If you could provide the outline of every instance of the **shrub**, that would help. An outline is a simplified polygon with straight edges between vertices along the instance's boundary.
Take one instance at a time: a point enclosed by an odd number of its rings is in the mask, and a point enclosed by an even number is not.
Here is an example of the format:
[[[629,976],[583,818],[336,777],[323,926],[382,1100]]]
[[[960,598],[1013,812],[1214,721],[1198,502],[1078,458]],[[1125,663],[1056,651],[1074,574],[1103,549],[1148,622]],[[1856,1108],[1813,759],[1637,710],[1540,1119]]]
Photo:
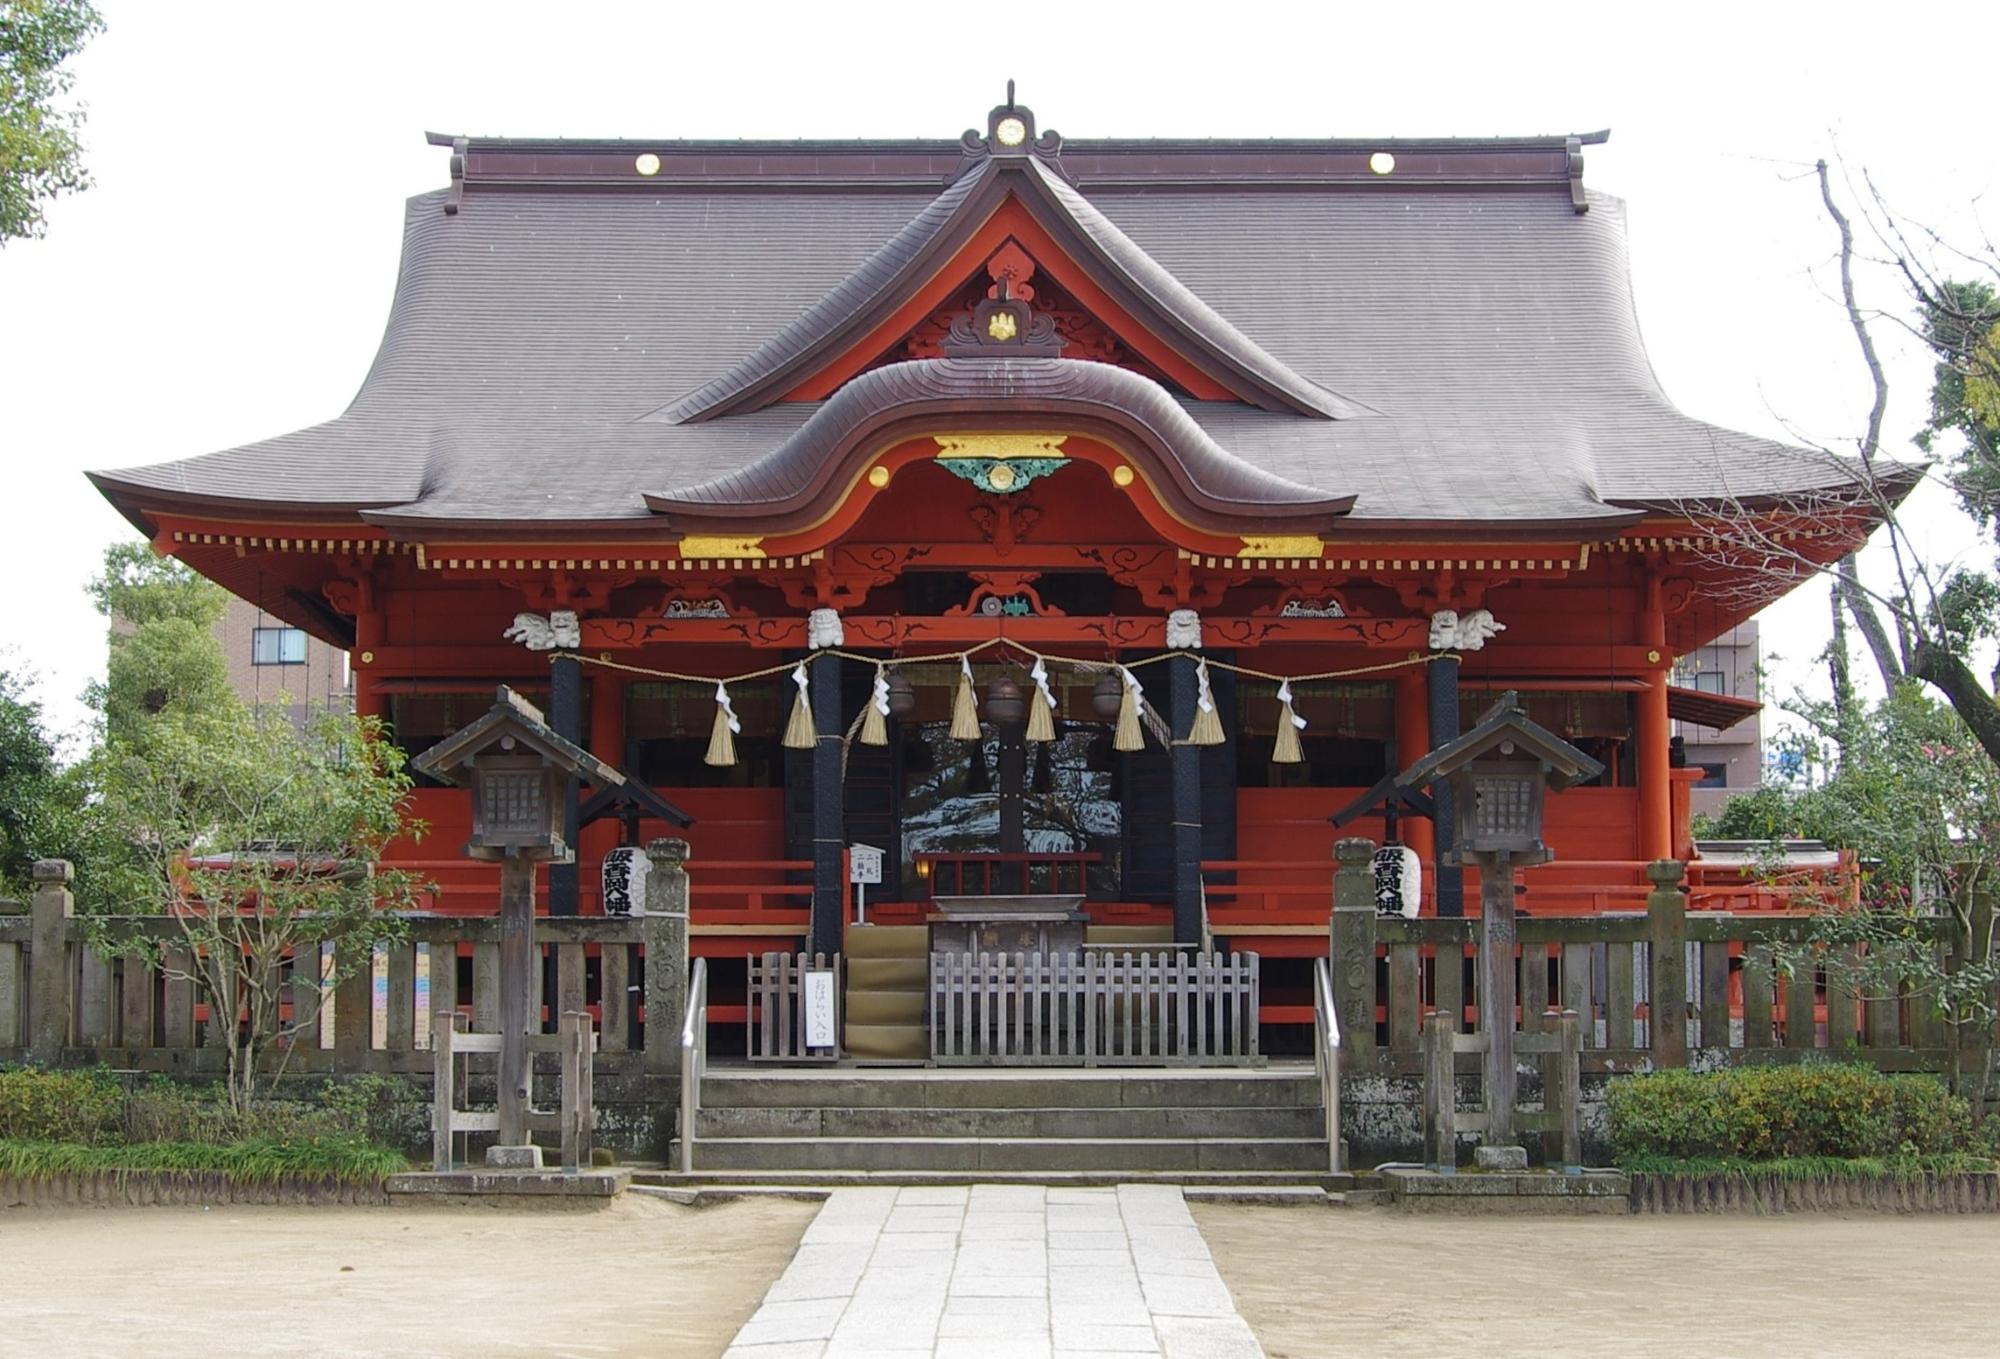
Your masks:
[[[181,1175],[218,1174],[240,1184],[270,1184],[291,1176],[366,1183],[408,1168],[402,1155],[355,1138],[345,1137],[296,1142],[255,1139],[224,1145],[159,1142],[133,1145],[87,1146],[70,1143],[0,1139],[0,1176],[31,1181],[110,1171],[166,1172]]]
[[[1922,1155],[1931,1147],[1948,1147],[1953,1150],[1978,1147],[1973,1112],[1967,1099],[1950,1093],[1942,1082],[1929,1077],[1912,1075],[1889,1078],[1892,1091],[1890,1144],[1895,1154]]]
[[[89,1144],[117,1140],[121,1129],[122,1092],[118,1079],[101,1070],[64,1071],[18,1068],[0,1071],[0,1138]]]
[[[158,1075],[130,1094],[125,1103],[124,1134],[128,1142],[222,1146],[250,1140],[293,1142],[362,1135],[365,1131],[363,1121],[344,1110],[294,1101],[261,1100],[240,1112],[231,1107],[221,1086],[188,1086]]]
[[[1712,1073],[1676,1071],[1613,1079],[1606,1101],[1613,1156],[1622,1164],[1640,1160],[1878,1158],[1901,1159],[1956,1155],[1975,1149],[1974,1127],[1969,1103],[1929,1076],[1888,1076],[1861,1064],[1809,1063],[1799,1065],[1750,1067]]]
[[[1729,1140],[1714,1082],[1710,1077],[1685,1070],[1665,1070],[1652,1075],[1613,1079],[1607,1091],[1607,1110],[1614,1157],[1621,1162],[1633,1155],[1646,1154],[1680,1159],[1711,1155]]]

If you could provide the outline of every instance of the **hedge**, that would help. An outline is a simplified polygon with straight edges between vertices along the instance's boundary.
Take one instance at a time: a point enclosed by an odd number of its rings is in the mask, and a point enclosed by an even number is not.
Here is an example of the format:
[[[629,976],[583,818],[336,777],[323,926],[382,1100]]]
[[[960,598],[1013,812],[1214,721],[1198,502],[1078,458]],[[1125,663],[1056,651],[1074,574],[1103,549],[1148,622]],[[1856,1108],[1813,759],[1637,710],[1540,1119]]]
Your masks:
[[[1992,1130],[1976,1128],[1969,1102],[1949,1092],[1938,1078],[1922,1075],[1887,1075],[1863,1064],[1815,1063],[1757,1066],[1707,1073],[1673,1070],[1612,1080],[1606,1099],[1613,1158],[1623,1167],[1670,1161],[1768,1161],[1823,1158],[1908,1160],[1980,1153]]]

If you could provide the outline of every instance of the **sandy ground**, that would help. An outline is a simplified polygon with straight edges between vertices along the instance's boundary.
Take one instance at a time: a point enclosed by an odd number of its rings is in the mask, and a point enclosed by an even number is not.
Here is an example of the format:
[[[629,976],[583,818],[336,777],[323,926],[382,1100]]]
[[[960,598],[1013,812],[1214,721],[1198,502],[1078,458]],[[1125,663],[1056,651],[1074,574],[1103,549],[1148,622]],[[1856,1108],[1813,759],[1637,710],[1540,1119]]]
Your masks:
[[[698,1210],[629,1195],[598,1211],[526,1211],[483,1208],[169,1208],[0,1211],[0,1355],[189,1357],[330,1355],[503,1359],[513,1356],[635,1356],[715,1359],[784,1268],[818,1205],[787,1201],[731,1203]]]
[[[1746,1355],[2000,1355],[2000,1311],[1990,1281],[2000,1274],[2000,1217],[1880,1216],[1520,1218],[1415,1216],[1368,1210],[1343,1211],[1196,1205],[1192,1211],[1241,1310],[1273,1359],[1382,1354],[1697,1356]]]

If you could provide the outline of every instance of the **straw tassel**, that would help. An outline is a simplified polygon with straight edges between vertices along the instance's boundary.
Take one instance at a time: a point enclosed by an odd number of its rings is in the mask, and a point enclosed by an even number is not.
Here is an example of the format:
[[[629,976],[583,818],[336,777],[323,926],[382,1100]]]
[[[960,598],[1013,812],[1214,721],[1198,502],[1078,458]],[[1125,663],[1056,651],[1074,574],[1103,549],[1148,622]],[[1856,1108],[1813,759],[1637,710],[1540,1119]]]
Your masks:
[[[1127,752],[1139,751],[1144,748],[1144,738],[1139,715],[1142,690],[1138,680],[1129,668],[1119,666],[1118,670],[1124,685],[1112,743],[1115,750]]]
[[[1272,758],[1273,763],[1301,763],[1302,755],[1299,733],[1307,725],[1306,720],[1296,715],[1290,684],[1288,680],[1281,682],[1277,694],[1281,709]]]
[[[1225,738],[1209,681],[1207,662],[1199,661],[1196,668],[1197,689],[1196,711],[1185,744],[1197,746],[1211,746],[1224,744]]]
[[[973,742],[982,740],[973,685],[973,677],[969,662],[965,657],[961,657],[961,677],[955,694],[950,735],[955,740]]]
[[[715,697],[717,707],[709,745],[704,758],[707,765],[714,766],[730,766],[738,762],[733,737],[740,731],[740,722],[735,713],[725,683],[718,682]]]
[[[1053,717],[1057,702],[1048,681],[1048,672],[1043,658],[1037,656],[1030,672],[1036,691],[1029,701],[1029,709],[1025,732],[1025,740],[1030,743],[1051,742],[1056,738]]]
[[[797,688],[797,694],[784,735],[782,743],[785,748],[805,750],[814,748],[817,740],[817,734],[808,699],[808,673],[804,663],[799,663],[790,676]]]
[[[889,689],[885,667],[878,663],[875,674],[872,693],[865,710],[858,738],[863,745],[882,746],[887,744],[886,720],[889,713]]]

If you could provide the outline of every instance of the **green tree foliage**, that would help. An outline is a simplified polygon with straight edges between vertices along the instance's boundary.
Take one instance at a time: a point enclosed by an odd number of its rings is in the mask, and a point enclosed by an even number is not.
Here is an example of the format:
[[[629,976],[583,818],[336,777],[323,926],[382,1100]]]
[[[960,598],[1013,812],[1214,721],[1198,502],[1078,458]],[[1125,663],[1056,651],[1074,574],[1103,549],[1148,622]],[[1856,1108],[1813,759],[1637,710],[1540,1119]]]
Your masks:
[[[1772,943],[1770,969],[1777,976],[1802,979],[1823,975],[1827,984],[1865,1000],[1912,1000],[1946,1021],[1955,1055],[1951,1079],[1958,1088],[1983,1095],[1986,1076],[1983,1035],[1992,1029],[1994,988],[2000,984],[1990,915],[1975,908],[1974,896],[2000,880],[2000,771],[1951,706],[1932,697],[1916,682],[1904,681],[1881,703],[1843,719],[1835,705],[1798,698],[1788,705],[1807,725],[1778,739],[1791,767],[1824,773],[1795,784],[1771,785],[1732,801],[1697,830],[1703,836],[1769,841],[1802,836],[1856,852],[1861,861],[1860,909],[1819,912],[1803,939]],[[1776,855],[1765,868],[1766,879],[1780,886],[1793,881]],[[1800,908],[1819,906],[1800,882]]]
[[[66,103],[74,78],[64,64],[104,27],[88,0],[0,0],[0,241],[45,234],[45,205],[58,194],[82,190],[90,185],[78,136],[84,117],[82,110]]]
[[[1811,772],[1803,782],[1771,784],[1731,801],[1699,827],[1702,836],[1770,841],[1793,837],[1821,840],[1833,847],[1854,850],[1864,859],[1863,900],[1871,906],[1939,914],[1959,893],[1969,866],[1991,867],[2000,838],[2000,774],[1951,707],[1907,681],[1892,695],[1843,722],[1834,704],[1796,696],[1785,705],[1803,724],[1774,738],[1780,766]]]
[[[369,949],[401,931],[394,912],[414,905],[417,886],[407,875],[379,868],[388,841],[423,829],[403,821],[402,806],[410,785],[401,752],[381,736],[378,723],[322,712],[300,729],[283,709],[252,709],[234,693],[214,630],[228,603],[226,591],[137,541],[113,546],[88,593],[111,624],[107,680],[93,697],[101,715],[101,745],[85,763],[101,847],[77,891],[100,951],[137,956],[196,986],[210,1008],[227,1061],[227,1087],[232,1106],[246,1111],[283,1071],[290,1036],[317,1023],[326,998],[341,978],[368,966]],[[313,986],[291,986],[292,959],[322,943],[333,945]],[[111,917],[166,915],[174,929],[137,940]]]
[[[107,740],[141,741],[155,718],[168,715],[225,714],[243,705],[229,683],[226,658],[213,630],[227,606],[228,593],[171,558],[158,556],[143,542],[123,542],[107,548],[103,571],[86,589],[98,609],[111,621],[106,681],[89,696],[100,713]]]
[[[0,895],[21,896],[27,889],[29,870],[36,859],[59,857],[77,859],[87,831],[85,785],[76,772],[60,765],[54,743],[45,728],[41,707],[18,676],[0,669]]]
[[[402,934],[394,911],[414,908],[420,886],[409,875],[379,866],[389,841],[424,829],[404,821],[402,804],[411,785],[400,751],[381,737],[378,723],[339,713],[320,714],[301,731],[280,711],[235,707],[152,716],[139,740],[112,734],[94,761],[104,815],[133,851],[118,873],[101,875],[95,909],[120,914],[166,914],[176,929],[166,937],[137,938],[100,922],[96,942],[102,951],[137,956],[195,984],[220,1020],[231,1102],[244,1110],[283,1072],[288,1037],[317,1023],[326,997],[342,978],[369,965],[370,949]],[[289,985],[289,959],[322,941],[332,945],[316,986]]]
[[[1933,289],[1918,289],[1922,333],[1936,355],[1928,418],[1916,441],[1927,454],[1949,451],[1941,436],[1956,435],[1962,442],[1950,465],[1950,475],[1963,505],[1984,527],[2000,533],[2000,293],[1983,281],[1945,281]]]

